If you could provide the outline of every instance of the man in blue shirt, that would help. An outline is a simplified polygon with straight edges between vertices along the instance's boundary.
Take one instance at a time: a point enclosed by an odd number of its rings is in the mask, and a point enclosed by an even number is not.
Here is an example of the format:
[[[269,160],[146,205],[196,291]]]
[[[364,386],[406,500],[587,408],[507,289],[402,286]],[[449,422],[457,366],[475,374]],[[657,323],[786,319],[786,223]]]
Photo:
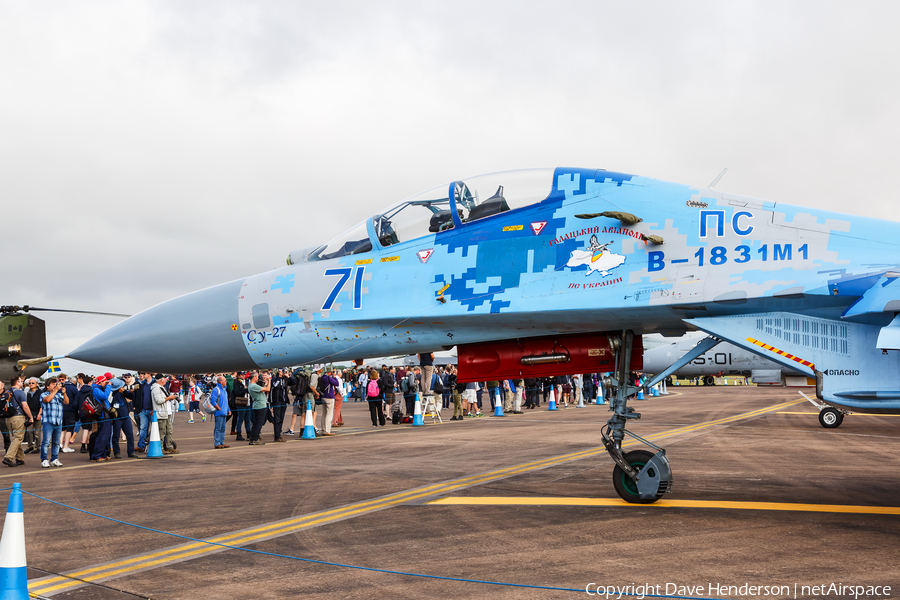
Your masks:
[[[120,437],[123,432],[126,438],[126,449],[129,458],[135,458],[134,451],[134,438],[132,424],[130,416],[130,407],[124,392],[128,381],[133,381],[133,376],[129,374],[124,374],[123,379],[115,378],[110,382],[109,388],[111,393],[110,398],[111,410],[110,414],[111,424],[111,437],[114,459],[121,459]]]
[[[225,430],[227,417],[231,415],[228,398],[227,381],[225,377],[221,375],[217,377],[217,385],[210,395],[210,403],[216,410],[214,414],[215,421],[214,432],[214,449],[220,449],[230,447],[224,443],[225,439]]]
[[[96,378],[92,388],[92,397],[97,403],[99,407],[96,417],[96,423],[97,429],[91,435],[89,447],[92,462],[105,462],[108,458],[110,446],[111,432],[111,423],[109,415],[111,391],[109,387],[110,380],[104,374]]]
[[[46,468],[63,466],[58,457],[63,420],[63,406],[68,404],[69,400],[61,385],[55,377],[51,377],[46,382],[46,391],[40,396],[43,404],[42,421],[43,442],[41,448],[41,467]],[[48,462],[48,447],[52,451]]]
[[[148,372],[141,372],[140,375],[143,379],[139,389],[135,393],[134,408],[136,414],[139,414],[140,420],[139,427],[140,425],[138,445],[135,451],[142,452],[146,452],[147,445],[149,437],[149,427],[152,419],[153,409],[151,390],[153,382],[152,374]]]
[[[67,375],[60,373],[56,375],[62,391],[68,396],[69,403],[63,407],[63,418],[62,453],[75,452],[69,446],[76,443],[77,436],[75,432],[76,424],[79,420],[80,399],[78,396],[79,392],[83,387],[83,374],[79,374],[76,379],[79,385],[69,382]],[[86,445],[88,438],[86,433],[89,429],[82,428],[82,453],[86,452]],[[88,385],[88,392],[90,392],[90,385]]]

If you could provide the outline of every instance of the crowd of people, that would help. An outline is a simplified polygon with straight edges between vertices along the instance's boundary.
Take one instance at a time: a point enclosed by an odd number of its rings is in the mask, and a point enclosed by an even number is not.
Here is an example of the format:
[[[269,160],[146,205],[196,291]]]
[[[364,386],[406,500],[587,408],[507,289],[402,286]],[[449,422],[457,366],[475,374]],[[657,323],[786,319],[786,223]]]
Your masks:
[[[417,395],[432,402],[434,410],[454,408],[451,421],[482,417],[499,402],[506,413],[520,414],[550,401],[551,389],[558,405],[599,402],[613,389],[601,374],[579,374],[545,378],[459,383],[456,366],[435,367],[433,354],[422,354],[417,367],[374,367],[301,369],[176,376],[148,372],[95,375],[80,373],[73,378],[61,373],[42,380],[13,376],[8,388],[0,381],[0,423],[6,452],[2,462],[9,467],[25,465],[25,454],[39,454],[42,468],[63,466],[59,454],[80,452],[96,463],[147,453],[152,421],[157,421],[162,454],[178,454],[174,433],[175,419],[183,404],[187,424],[214,419],[213,446],[217,449],[226,448],[226,430],[229,423],[234,441],[263,446],[263,426],[272,423],[273,443],[281,443],[309,425],[318,437],[334,436],[333,429],[344,425],[341,409],[344,401],[367,402],[373,427],[412,422]]]

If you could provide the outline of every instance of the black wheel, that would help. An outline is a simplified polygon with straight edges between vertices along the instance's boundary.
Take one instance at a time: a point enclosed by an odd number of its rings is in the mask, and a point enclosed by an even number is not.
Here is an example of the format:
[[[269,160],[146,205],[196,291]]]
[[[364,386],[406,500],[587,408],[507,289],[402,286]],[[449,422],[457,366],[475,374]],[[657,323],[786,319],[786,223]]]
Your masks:
[[[632,479],[616,464],[613,474],[613,482],[615,490],[621,498],[630,503],[647,504],[653,503],[662,497],[665,490],[663,486],[657,493],[656,497],[651,499],[640,499],[636,482]],[[653,453],[645,450],[635,450],[624,454],[624,458],[629,465],[639,472],[644,466],[654,455]]]
[[[844,417],[843,413],[832,407],[829,407],[822,410],[819,414],[819,423],[825,428],[836,428],[840,426]]]
[[[703,377],[703,384],[706,386],[714,386],[716,385],[716,381],[714,376],[709,375]]]

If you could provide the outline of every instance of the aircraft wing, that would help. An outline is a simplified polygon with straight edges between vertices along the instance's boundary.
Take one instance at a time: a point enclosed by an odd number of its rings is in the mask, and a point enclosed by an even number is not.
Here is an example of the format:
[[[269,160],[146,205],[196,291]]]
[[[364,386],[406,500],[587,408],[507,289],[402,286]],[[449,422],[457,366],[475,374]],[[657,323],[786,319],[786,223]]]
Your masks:
[[[805,358],[788,351],[793,349],[794,344],[787,340],[778,347],[774,346],[759,339],[764,337],[768,340],[771,336],[760,335],[766,332],[765,322],[761,328],[758,321],[768,319],[774,320],[773,313],[764,316],[714,317],[687,319],[687,322],[708,333],[778,364],[789,370],[797,371],[809,377],[815,377],[815,364]],[[791,317],[787,315],[781,318],[787,319]]]

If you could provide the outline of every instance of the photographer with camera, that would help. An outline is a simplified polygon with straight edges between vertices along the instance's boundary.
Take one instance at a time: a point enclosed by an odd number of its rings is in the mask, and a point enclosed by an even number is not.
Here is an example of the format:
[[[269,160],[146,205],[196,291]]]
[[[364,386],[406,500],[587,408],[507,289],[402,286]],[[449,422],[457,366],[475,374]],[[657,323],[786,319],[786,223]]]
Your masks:
[[[22,376],[13,376],[10,381],[11,389],[8,393],[8,404],[11,415],[6,417],[7,427],[11,434],[11,442],[2,462],[9,467],[24,465],[24,453],[21,447],[24,439],[26,426],[33,423],[33,417],[27,401],[27,397],[23,390]]]
[[[42,430],[43,440],[41,448],[41,466],[44,468],[64,466],[58,459],[63,422],[63,406],[69,404],[69,398],[62,384],[55,377],[51,377],[45,381],[45,391],[41,395],[43,417],[42,422]],[[50,452],[50,459],[48,462],[48,448]]]
[[[164,386],[169,378],[165,375],[160,373],[153,377],[154,382],[151,387],[151,396],[154,410],[157,414],[157,419],[160,437],[163,442],[163,454],[178,454],[179,452],[174,445],[172,423],[169,417],[168,402],[176,398],[176,394],[169,394]]]
[[[263,373],[262,378],[256,371],[250,375],[248,387],[248,392],[251,398],[251,408],[253,412],[253,429],[249,436],[249,445],[265,445],[260,440],[261,431],[263,426],[266,422],[267,404],[267,397],[266,393],[270,391],[271,387],[271,375]]]

